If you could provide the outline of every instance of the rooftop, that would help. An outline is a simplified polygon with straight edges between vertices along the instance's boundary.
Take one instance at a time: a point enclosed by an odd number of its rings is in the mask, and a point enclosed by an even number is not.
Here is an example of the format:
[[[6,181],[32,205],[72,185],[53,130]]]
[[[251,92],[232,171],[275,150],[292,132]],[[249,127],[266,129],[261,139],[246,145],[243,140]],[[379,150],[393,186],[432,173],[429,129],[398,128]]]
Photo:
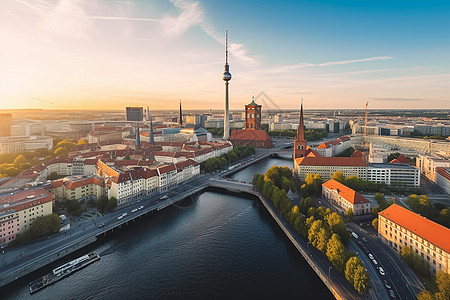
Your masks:
[[[382,216],[414,233],[435,246],[444,250],[448,253],[450,253],[450,229],[449,229],[411,211],[396,204],[394,204],[389,207],[378,214]]]
[[[297,158],[296,161],[298,165],[315,166],[348,166],[363,167],[367,167],[367,165],[362,158],[358,157],[322,157],[309,157]]]
[[[335,190],[339,195],[347,201],[353,204],[367,203],[371,202],[368,200],[360,194],[352,189],[333,179],[331,179],[321,185],[331,190]]]

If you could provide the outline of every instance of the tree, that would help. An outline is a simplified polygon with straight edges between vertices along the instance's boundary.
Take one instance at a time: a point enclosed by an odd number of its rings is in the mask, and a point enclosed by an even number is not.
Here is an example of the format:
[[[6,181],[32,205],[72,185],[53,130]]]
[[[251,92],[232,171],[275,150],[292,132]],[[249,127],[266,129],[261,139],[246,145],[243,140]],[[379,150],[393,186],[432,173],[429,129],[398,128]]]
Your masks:
[[[108,203],[108,199],[104,194],[97,199],[97,208],[100,212],[104,212],[106,209]]]
[[[353,285],[356,290],[361,294],[362,294],[368,290],[370,286],[370,282],[368,273],[362,265],[358,265],[355,271],[354,272],[354,278]]]
[[[52,172],[48,175],[47,180],[55,180],[59,178],[59,176],[57,172],[54,171]]]
[[[70,214],[74,216],[80,216],[82,213],[82,207],[79,201],[73,199],[71,200],[66,200],[65,203],[67,209]]]
[[[372,208],[372,213],[375,218],[377,218],[378,214],[380,211],[380,207],[376,206]]]
[[[422,290],[417,296],[417,299],[420,300],[432,300],[436,299],[431,292],[426,290]]]
[[[302,215],[298,215],[300,216],[297,216],[293,224],[296,231],[300,233],[301,234],[303,234],[303,230],[305,226],[305,220],[303,216]]]
[[[56,213],[54,213],[49,215],[37,217],[32,223],[29,230],[31,235],[32,235],[32,238],[51,235],[56,233],[60,231],[61,225],[61,221],[59,217]]]
[[[327,246],[326,255],[330,262],[341,272],[343,273],[346,260],[346,255],[345,248],[341,241],[339,236],[335,233],[334,233],[329,240],[327,244]]]
[[[314,203],[310,197],[306,197],[301,200],[299,204],[299,209],[302,214],[307,215],[308,211],[310,207],[314,207]]]
[[[333,179],[343,184],[345,184],[345,181],[346,179],[342,172],[338,171],[337,171],[333,174],[332,179]]]
[[[335,212],[334,212],[330,214],[326,216],[325,215],[325,220],[333,233],[338,234],[343,244],[347,245],[350,239],[350,235],[346,228],[344,223],[340,215],[339,215]]]
[[[357,267],[357,266],[362,265],[361,261],[356,256],[352,256],[347,260],[345,268],[345,277],[349,282],[353,284],[354,280],[355,271]]]
[[[316,174],[308,173],[306,177],[305,182],[308,187],[308,191],[312,191],[314,195],[320,195],[321,191],[322,181],[323,183],[321,176],[318,174]]]
[[[374,197],[374,198],[377,202],[381,210],[383,210],[387,208],[389,206],[387,200],[386,202],[385,196],[381,193],[377,192]]]
[[[239,156],[233,151],[232,150],[228,152],[227,157],[229,162],[234,162],[238,160],[239,160]]]
[[[349,220],[352,221],[353,219],[354,214],[352,208],[348,208],[346,212],[346,215]]]
[[[129,155],[128,154],[122,159],[125,160],[130,160],[131,159]]]
[[[261,173],[260,175],[262,175],[258,178],[256,187],[258,190],[262,191],[264,184],[264,177]]]
[[[55,155],[59,157],[66,156],[68,154],[68,150],[66,148],[62,147],[58,147],[54,152]]]
[[[373,218],[372,225],[374,228],[374,229],[378,231],[378,228],[379,222],[378,218],[375,218],[374,220]]]
[[[115,208],[117,207],[117,199],[115,197],[111,197],[108,201],[106,208],[106,211],[110,212],[111,211]]]
[[[88,143],[89,142],[85,139],[79,139],[77,143],[77,145],[83,145]]]
[[[436,299],[450,299],[450,274],[446,273],[441,270],[436,273],[436,282],[439,292],[435,294]]]
[[[26,163],[27,161],[24,155],[20,154],[22,155],[19,155],[15,158],[14,163],[15,164],[17,164]]]
[[[327,245],[328,241],[330,238],[331,234],[329,228],[327,228],[324,224],[322,220],[316,220],[311,226],[311,227],[308,231],[308,238],[313,246],[317,248],[319,250],[324,253],[327,249]]]

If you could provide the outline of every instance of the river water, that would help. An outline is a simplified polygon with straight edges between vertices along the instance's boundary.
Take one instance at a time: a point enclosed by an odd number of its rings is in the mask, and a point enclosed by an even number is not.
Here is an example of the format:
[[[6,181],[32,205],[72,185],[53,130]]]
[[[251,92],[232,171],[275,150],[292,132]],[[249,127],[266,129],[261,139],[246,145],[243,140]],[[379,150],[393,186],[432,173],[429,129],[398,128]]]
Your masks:
[[[96,251],[101,255],[101,259],[89,266],[31,296],[28,291],[27,281],[46,273],[56,266],[51,266],[34,274],[34,278],[27,278],[16,283],[0,293],[0,298],[15,299],[192,299],[284,299],[288,298],[305,299],[334,299],[329,291],[281,231],[262,205],[257,201],[208,191],[185,201],[180,206],[173,206],[152,215],[140,223],[130,226],[115,236],[93,246],[88,251]],[[290,161],[278,159],[267,159],[235,174],[231,178],[242,181],[250,181],[255,173],[263,173],[273,165],[292,166]],[[85,253],[78,253],[74,256],[80,256]]]

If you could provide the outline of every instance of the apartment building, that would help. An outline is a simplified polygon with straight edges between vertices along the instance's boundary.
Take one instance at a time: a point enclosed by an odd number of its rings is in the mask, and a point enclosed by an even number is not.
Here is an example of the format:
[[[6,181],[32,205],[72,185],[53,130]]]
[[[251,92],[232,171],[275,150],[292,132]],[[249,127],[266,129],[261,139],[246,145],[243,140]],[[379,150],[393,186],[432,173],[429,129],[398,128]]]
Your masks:
[[[402,247],[411,247],[415,253],[421,256],[429,265],[431,270],[434,272],[441,270],[450,274],[449,264],[450,250],[450,229],[436,223],[407,209],[395,204],[389,207],[378,214],[379,217],[378,234],[382,241],[396,250],[400,251]]]
[[[352,209],[355,216],[360,215],[367,214],[371,213],[370,201],[357,192],[350,188],[333,179],[331,179],[326,182],[322,184],[322,197],[328,199],[329,202],[340,209],[344,213],[350,208]]]
[[[47,215],[52,213],[53,201],[52,195],[43,189],[37,189],[33,190],[29,190],[16,192],[0,198],[0,245],[4,245],[14,240],[17,234],[28,230],[33,221],[38,217]]]

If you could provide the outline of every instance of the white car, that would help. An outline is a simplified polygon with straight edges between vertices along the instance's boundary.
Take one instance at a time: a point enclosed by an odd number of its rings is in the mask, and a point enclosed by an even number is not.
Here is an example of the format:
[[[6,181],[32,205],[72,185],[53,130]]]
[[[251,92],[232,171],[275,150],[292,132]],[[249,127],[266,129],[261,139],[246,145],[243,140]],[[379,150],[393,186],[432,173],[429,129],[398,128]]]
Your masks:
[[[358,235],[354,232],[352,232],[351,235],[356,239],[358,239]]]
[[[385,274],[385,272],[383,268],[381,267],[378,268],[380,274],[384,276]]]
[[[124,218],[123,217],[125,216],[121,215],[116,219],[120,220]]]
[[[138,207],[138,210],[140,210],[144,208],[144,206],[140,205],[142,206]]]
[[[136,208],[132,210],[131,213],[134,213],[138,211],[138,209]]]
[[[374,256],[373,255],[369,253],[368,256],[372,261],[374,258]]]
[[[127,216],[127,213],[123,213],[122,216],[123,217]]]
[[[374,258],[372,261],[374,265],[378,265],[378,263]]]

